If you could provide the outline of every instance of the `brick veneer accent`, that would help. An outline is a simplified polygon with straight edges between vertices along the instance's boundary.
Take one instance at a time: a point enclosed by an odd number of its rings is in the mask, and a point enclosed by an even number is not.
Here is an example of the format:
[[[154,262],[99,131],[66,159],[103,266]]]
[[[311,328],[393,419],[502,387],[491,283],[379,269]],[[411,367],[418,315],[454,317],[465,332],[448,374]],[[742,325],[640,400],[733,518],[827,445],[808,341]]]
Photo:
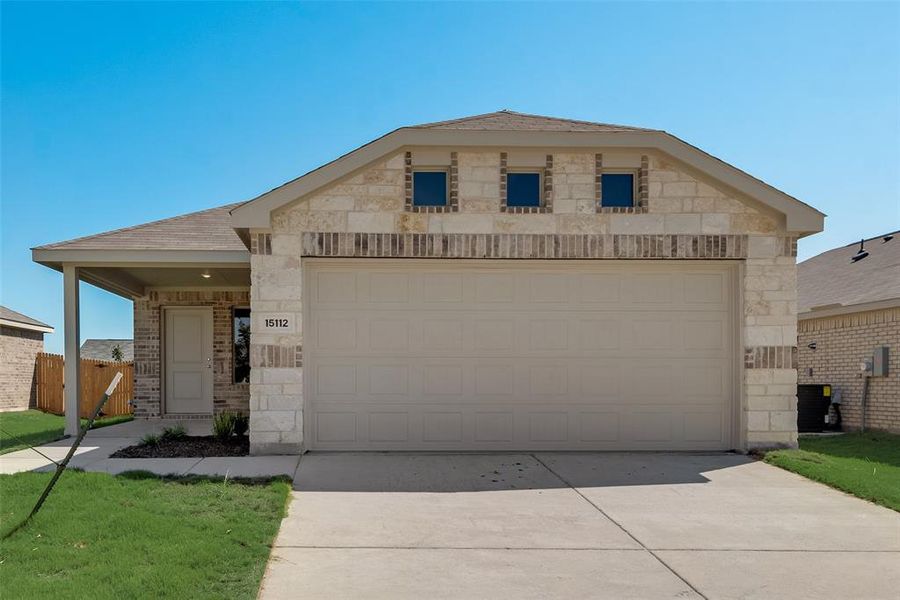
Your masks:
[[[314,257],[443,258],[569,259],[574,258],[611,259],[737,259],[746,257],[746,235],[684,235],[524,234],[387,234],[305,232],[302,236],[302,255]]]
[[[290,345],[286,346],[271,344],[251,345],[251,367],[292,368],[302,367],[302,345]]]
[[[782,247],[780,253],[781,256],[792,257],[797,257],[797,246],[798,238],[793,236],[782,237]]]
[[[35,405],[35,362],[37,353],[43,352],[43,332],[27,330],[0,325],[0,411],[15,410],[25,410]]]
[[[165,307],[184,306],[213,307],[213,401],[215,414],[227,410],[235,410],[245,412],[249,410],[249,384],[233,384],[232,357],[233,353],[232,308],[250,306],[250,291],[151,291],[145,296],[134,301],[134,367],[135,387],[134,395],[135,417],[160,417],[163,413],[161,394],[162,384],[162,349],[161,344],[162,312]]]
[[[250,235],[250,253],[260,255],[271,255],[272,251],[271,242],[272,238],[271,233],[255,233]]]
[[[745,348],[744,361],[745,368],[750,369],[795,369],[797,366],[797,346],[757,346]]]
[[[451,152],[451,161],[448,173],[448,193],[447,204],[435,206],[416,206],[413,201],[413,177],[412,152],[406,152],[404,156],[404,179],[405,201],[405,210],[411,212],[430,213],[459,212],[458,152]]]
[[[870,378],[866,414],[867,428],[900,432],[900,307],[837,316],[802,320],[798,322],[799,366],[798,381],[802,384],[829,384],[842,391],[842,415],[844,428],[850,430],[859,429],[861,422],[861,399],[863,380],[859,372],[859,364],[863,359],[871,356],[874,348],[880,346],[889,346],[889,376]],[[817,343],[815,351],[808,347],[811,342]]]

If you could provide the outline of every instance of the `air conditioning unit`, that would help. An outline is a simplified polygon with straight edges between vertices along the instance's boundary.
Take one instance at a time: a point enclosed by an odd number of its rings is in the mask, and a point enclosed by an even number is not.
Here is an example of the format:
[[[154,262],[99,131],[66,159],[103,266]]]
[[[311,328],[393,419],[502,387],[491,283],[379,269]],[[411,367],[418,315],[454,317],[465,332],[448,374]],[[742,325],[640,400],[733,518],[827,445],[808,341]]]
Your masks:
[[[805,384],[797,386],[797,425],[799,433],[816,433],[824,431],[829,426],[829,410],[832,400],[832,385]]]

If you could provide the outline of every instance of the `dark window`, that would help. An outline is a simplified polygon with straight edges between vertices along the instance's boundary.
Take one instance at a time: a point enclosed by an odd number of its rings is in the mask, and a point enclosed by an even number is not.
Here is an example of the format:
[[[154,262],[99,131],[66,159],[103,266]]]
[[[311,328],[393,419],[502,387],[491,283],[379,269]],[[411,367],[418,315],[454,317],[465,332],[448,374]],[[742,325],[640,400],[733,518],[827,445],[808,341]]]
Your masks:
[[[249,357],[250,347],[250,309],[246,308],[234,308],[233,313],[233,381],[236,383],[249,383],[250,367],[250,361]]]
[[[601,179],[602,198],[601,202],[601,206],[606,207],[632,207],[634,204],[634,174],[602,174]]]
[[[540,173],[507,173],[507,206],[514,207],[537,207],[541,206]]]
[[[413,174],[413,204],[416,206],[444,206],[447,202],[447,173],[440,171],[420,171]]]

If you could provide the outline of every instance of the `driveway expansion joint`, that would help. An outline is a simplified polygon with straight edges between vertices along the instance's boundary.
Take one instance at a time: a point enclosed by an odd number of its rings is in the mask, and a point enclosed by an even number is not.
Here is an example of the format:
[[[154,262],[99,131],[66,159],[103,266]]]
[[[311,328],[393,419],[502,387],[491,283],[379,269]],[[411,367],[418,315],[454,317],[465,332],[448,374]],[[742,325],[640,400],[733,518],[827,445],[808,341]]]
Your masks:
[[[531,452],[530,456],[549,472],[572,490],[638,544],[658,562],[699,596],[705,600],[710,599],[704,594],[694,585],[667,563],[651,549],[629,531],[620,523],[604,511],[599,505],[592,501],[584,494],[567,480],[551,468],[535,454]]]

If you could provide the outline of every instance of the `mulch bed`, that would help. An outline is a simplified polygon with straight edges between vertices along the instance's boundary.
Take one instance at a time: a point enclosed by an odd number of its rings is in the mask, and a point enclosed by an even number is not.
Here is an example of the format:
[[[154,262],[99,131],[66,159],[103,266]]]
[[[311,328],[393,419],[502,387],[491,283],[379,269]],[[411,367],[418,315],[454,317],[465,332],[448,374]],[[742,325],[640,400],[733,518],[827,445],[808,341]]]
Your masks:
[[[169,440],[162,440],[156,445],[133,445],[118,450],[112,454],[110,458],[163,458],[224,457],[245,456],[249,455],[249,440],[248,436],[235,437],[225,443],[214,436],[187,436],[179,439]]]

